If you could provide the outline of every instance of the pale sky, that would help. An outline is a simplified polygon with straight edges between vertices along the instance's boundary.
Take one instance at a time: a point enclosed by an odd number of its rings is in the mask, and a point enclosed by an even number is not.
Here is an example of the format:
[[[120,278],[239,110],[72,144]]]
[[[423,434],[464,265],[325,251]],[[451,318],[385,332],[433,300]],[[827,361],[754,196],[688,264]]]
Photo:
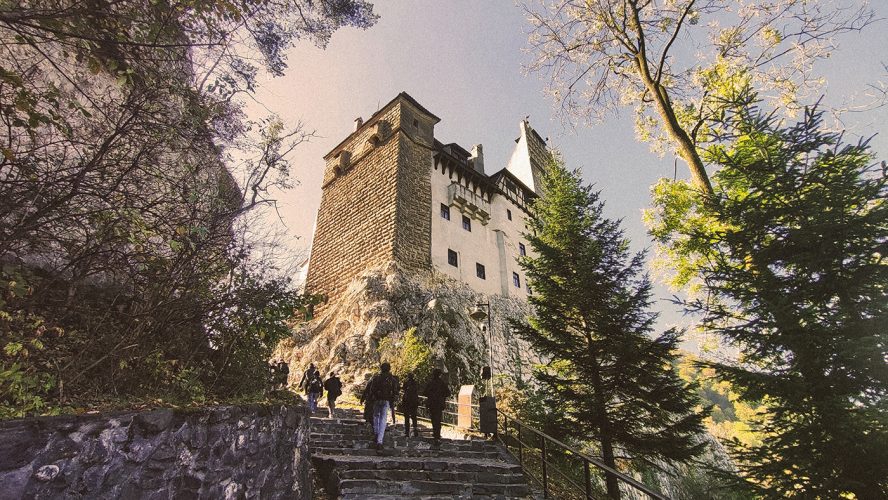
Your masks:
[[[288,53],[289,68],[284,77],[262,81],[257,97],[263,106],[252,104],[247,109],[253,118],[272,111],[290,123],[301,121],[319,137],[300,147],[293,157],[293,177],[301,184],[279,197],[280,212],[292,237],[293,250],[310,248],[311,235],[321,195],[320,185],[324,164],[322,157],[353,130],[355,117],[367,117],[404,90],[441,119],[434,134],[443,143],[455,142],[468,149],[477,142],[483,144],[488,174],[503,167],[518,135],[518,122],[529,114],[531,125],[563,154],[568,166],[582,169],[585,180],[600,189],[610,217],[623,219],[623,226],[636,251],[652,246],[641,219],[641,211],[650,205],[650,186],[660,178],[673,176],[673,157],[659,158],[646,145],[636,142],[631,109],[594,127],[566,128],[541,90],[545,85],[538,75],[525,75],[521,67],[530,58],[525,52],[528,27],[520,7],[509,1],[475,0],[393,0],[376,2],[375,10],[380,16],[378,23],[367,31],[347,29],[336,32],[325,51],[304,42]],[[827,79],[827,101],[837,103],[864,93],[868,84],[888,81],[888,74],[881,64],[888,63],[888,22],[882,20],[862,35],[853,35],[840,39],[840,49],[817,70]],[[888,119],[888,107],[871,112],[846,115],[843,120],[850,137],[884,132]],[[678,307],[664,300],[672,294],[662,286],[657,286],[657,308],[661,313],[659,328],[683,323]],[[878,137],[872,142],[877,153],[888,154],[888,137]],[[888,0],[876,1],[879,16],[888,17]],[[687,168],[679,161],[678,176],[686,177]]]

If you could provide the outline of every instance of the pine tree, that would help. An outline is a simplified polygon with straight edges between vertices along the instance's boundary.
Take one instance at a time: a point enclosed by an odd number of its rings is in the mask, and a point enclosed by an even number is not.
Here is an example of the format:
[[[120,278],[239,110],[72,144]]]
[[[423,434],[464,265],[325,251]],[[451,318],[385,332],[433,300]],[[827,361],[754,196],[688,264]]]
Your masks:
[[[526,324],[514,322],[512,327],[550,361],[535,373],[552,416],[551,427],[563,437],[593,442],[599,446],[602,461],[616,469],[618,455],[641,460],[687,461],[702,452],[705,444],[698,440],[707,411],[696,410],[699,404],[693,387],[681,381],[673,369],[680,333],[672,329],[653,339],[651,335],[656,315],[650,311],[651,284],[642,271],[644,253],[631,254],[618,221],[605,219],[599,195],[583,184],[578,172],[568,171],[558,157],[553,159],[544,178],[543,195],[533,203],[526,236],[534,252],[520,262],[534,293],[528,299],[534,311]],[[606,474],[608,496],[620,498],[617,478]]]
[[[770,498],[888,498],[888,269],[888,174],[875,166],[866,141],[844,146],[840,134],[824,131],[821,113],[809,109],[799,123],[788,127],[756,107],[756,96],[745,89],[715,128],[723,134],[704,156],[719,169],[713,177],[716,199],[706,203],[689,201],[688,186],[661,184],[655,195],[659,213],[652,231],[666,246],[686,279],[696,279],[701,293],[687,304],[688,310],[702,314],[704,328],[721,336],[741,352],[736,363],[710,363],[745,401],[765,405],[757,429],[762,439],[761,446],[734,442],[733,450],[742,470],[763,496]]]

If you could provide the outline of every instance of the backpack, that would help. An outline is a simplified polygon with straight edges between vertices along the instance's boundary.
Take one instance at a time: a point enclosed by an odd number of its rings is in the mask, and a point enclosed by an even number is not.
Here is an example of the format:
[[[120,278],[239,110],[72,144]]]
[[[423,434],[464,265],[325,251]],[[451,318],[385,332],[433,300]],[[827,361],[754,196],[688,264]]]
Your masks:
[[[404,383],[403,390],[403,404],[407,407],[414,407],[418,406],[419,396],[418,392],[419,392],[418,384],[415,380],[411,381],[409,380]]]
[[[339,378],[330,378],[324,383],[324,387],[327,391],[329,397],[339,397],[342,393],[342,386],[341,382]]]
[[[389,401],[394,401],[397,397],[399,391],[397,379],[389,373],[378,377],[373,385],[371,399],[378,401],[382,400]]]
[[[323,386],[321,381],[317,378],[313,378],[309,383],[309,393],[323,393]]]
[[[424,393],[427,398],[427,406],[431,409],[441,409],[445,407],[446,400],[451,394],[448,386],[442,379],[432,379],[426,386]]]

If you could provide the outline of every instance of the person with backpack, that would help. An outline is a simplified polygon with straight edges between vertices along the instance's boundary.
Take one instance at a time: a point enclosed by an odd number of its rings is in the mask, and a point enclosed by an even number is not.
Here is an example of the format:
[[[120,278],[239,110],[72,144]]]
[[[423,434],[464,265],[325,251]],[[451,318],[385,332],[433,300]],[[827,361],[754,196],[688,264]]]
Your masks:
[[[396,377],[390,373],[391,369],[390,364],[386,362],[381,364],[380,368],[380,372],[371,379],[368,389],[368,393],[367,398],[373,402],[373,424],[375,439],[375,445],[377,450],[382,449],[382,445],[387,423],[389,409],[393,407],[398,394],[398,383]]]
[[[319,371],[315,371],[313,375],[311,375],[307,385],[306,391],[308,396],[309,412],[312,413],[316,412],[318,399],[322,396],[324,388],[323,387],[323,383]]]
[[[336,400],[342,393],[342,384],[339,378],[337,377],[335,372],[330,372],[329,378],[324,383],[324,388],[327,393],[327,398],[329,418],[333,418],[335,414],[336,404]]]
[[[312,362],[304,373],[299,383],[298,388],[307,392],[308,386],[316,370],[315,366]]]
[[[432,377],[425,387],[424,394],[427,399],[427,407],[429,411],[432,424],[434,443],[440,446],[442,418],[447,398],[451,395],[450,389],[442,378],[442,370],[435,368],[432,373]]]
[[[412,418],[413,428],[413,433],[415,437],[419,437],[417,418],[417,413],[419,402],[419,389],[418,384],[412,371],[407,376],[403,386],[403,395],[401,399],[400,407],[404,416],[405,433],[408,438],[410,435],[410,423]]]

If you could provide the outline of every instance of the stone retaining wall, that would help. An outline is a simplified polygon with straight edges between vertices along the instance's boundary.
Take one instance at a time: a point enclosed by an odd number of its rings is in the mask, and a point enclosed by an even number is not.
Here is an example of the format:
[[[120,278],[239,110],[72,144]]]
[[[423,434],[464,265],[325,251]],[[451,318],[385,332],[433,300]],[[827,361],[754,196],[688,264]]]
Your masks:
[[[157,499],[222,498],[311,498],[308,444],[310,428],[307,414],[302,406],[213,406],[197,410],[159,410],[99,415],[47,417],[0,422],[0,500],[26,498],[134,498]]]

